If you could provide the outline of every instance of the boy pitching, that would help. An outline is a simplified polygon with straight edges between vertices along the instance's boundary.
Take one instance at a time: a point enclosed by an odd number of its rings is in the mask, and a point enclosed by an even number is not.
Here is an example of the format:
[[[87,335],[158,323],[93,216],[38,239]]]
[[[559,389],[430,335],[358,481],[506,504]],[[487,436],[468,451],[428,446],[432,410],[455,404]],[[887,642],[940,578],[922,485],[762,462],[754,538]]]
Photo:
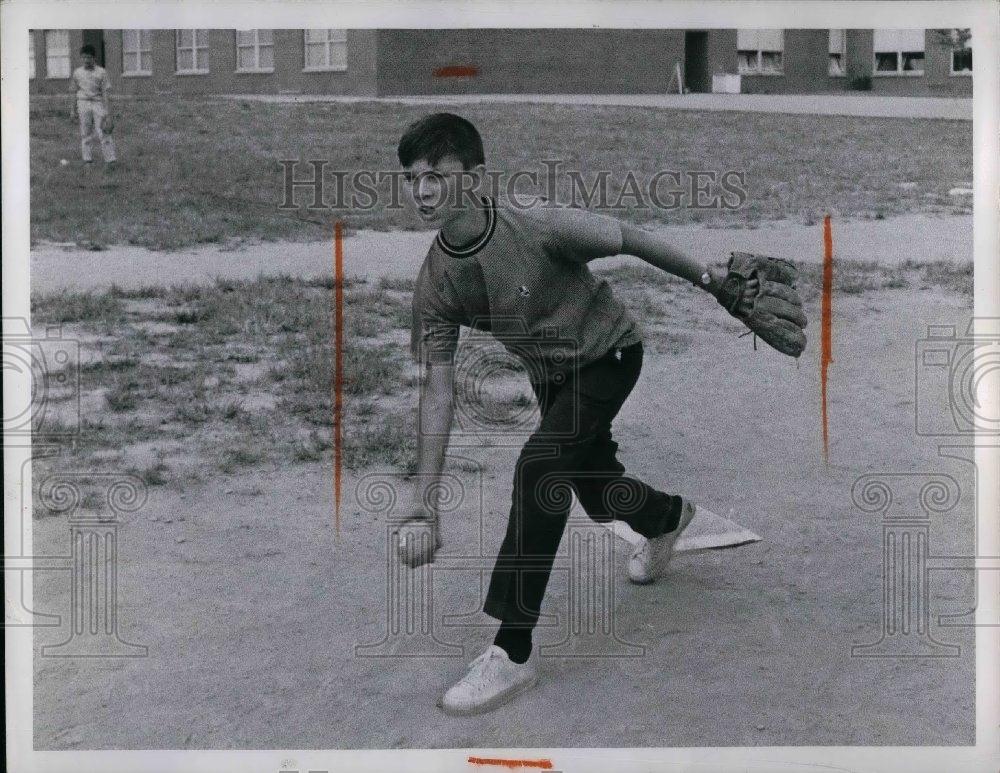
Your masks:
[[[108,95],[110,90],[110,81],[104,68],[96,64],[96,51],[92,45],[87,44],[81,47],[80,52],[83,62],[81,66],[75,69],[71,77],[70,90],[73,97],[70,113],[71,120],[79,119],[82,158],[84,163],[93,163],[93,146],[95,142],[100,145],[103,158],[106,163],[116,162],[116,153],[114,141],[111,135],[105,131],[105,122],[109,115]]]
[[[481,137],[471,123],[453,114],[431,114],[408,127],[397,148],[419,218],[440,230],[419,271],[414,294],[413,354],[425,365],[426,376],[421,387],[417,487],[411,511],[398,531],[400,558],[412,568],[432,560],[439,543],[434,482],[442,471],[453,414],[453,361],[461,324],[489,332],[524,362],[540,407],[541,422],[522,449],[516,465],[509,522],[489,586],[484,611],[500,622],[492,645],[469,665],[468,671],[438,702],[446,713],[462,715],[489,711],[537,683],[532,658],[532,633],[571,507],[566,497],[550,496],[553,485],[570,484],[588,515],[598,523],[620,518],[645,539],[629,558],[627,575],[637,584],[653,583],[665,571],[677,540],[696,514],[694,503],[625,475],[612,434],[612,422],[636,383],[643,361],[642,335],[635,320],[604,281],[597,281],[588,268],[589,261],[622,253],[634,255],[721,298],[729,276],[674,249],[661,236],[615,219],[579,210],[542,207],[514,210],[478,193],[485,162]],[[739,287],[728,308],[735,313],[749,313],[759,289],[755,276]]]

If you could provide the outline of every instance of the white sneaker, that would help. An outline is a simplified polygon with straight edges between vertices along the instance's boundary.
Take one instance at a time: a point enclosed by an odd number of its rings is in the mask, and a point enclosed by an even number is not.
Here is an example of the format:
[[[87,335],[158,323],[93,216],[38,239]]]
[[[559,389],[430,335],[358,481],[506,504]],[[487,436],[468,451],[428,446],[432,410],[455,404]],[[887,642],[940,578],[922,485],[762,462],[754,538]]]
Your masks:
[[[670,532],[651,539],[643,538],[631,554],[628,564],[628,574],[630,581],[636,584],[647,584],[655,582],[665,571],[673,554],[675,544],[684,530],[692,521],[696,512],[696,505],[685,500],[677,528]]]
[[[446,714],[463,716],[487,712],[511,700],[537,683],[537,672],[530,659],[526,664],[513,663],[505,650],[496,645],[491,645],[485,652],[470,663],[467,673],[443,695],[438,704]]]

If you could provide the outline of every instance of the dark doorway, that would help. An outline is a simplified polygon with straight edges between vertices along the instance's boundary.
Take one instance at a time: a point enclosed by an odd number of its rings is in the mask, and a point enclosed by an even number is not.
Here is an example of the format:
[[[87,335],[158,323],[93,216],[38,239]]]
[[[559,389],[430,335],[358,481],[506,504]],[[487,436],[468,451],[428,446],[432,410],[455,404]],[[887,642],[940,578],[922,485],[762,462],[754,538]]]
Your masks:
[[[684,59],[685,89],[691,92],[706,93],[711,91],[711,81],[709,73],[708,56],[708,33],[704,31],[685,31],[685,55]]]
[[[84,45],[89,44],[93,46],[96,52],[96,59],[98,64],[103,67],[105,66],[104,36],[102,29],[91,29],[82,31],[82,39]]]

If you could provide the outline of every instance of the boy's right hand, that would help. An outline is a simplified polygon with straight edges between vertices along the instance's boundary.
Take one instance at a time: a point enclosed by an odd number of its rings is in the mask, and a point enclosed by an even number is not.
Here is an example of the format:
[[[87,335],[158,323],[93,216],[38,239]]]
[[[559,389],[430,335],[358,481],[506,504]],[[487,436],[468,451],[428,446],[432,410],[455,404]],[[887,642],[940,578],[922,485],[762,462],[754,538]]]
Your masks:
[[[411,513],[400,525],[395,533],[397,554],[401,562],[412,569],[433,562],[436,550],[441,547],[440,531],[437,516],[425,507],[422,502],[413,506]]]

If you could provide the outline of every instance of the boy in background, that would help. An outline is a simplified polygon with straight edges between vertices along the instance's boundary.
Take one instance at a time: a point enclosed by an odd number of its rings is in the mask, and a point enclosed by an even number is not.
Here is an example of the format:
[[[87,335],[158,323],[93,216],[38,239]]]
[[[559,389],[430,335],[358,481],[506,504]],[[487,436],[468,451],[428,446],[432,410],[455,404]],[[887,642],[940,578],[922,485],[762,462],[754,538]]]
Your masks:
[[[117,160],[115,144],[110,132],[110,126],[106,126],[109,114],[108,96],[110,89],[110,83],[106,70],[102,67],[96,64],[96,51],[92,45],[86,44],[80,48],[83,64],[72,72],[70,89],[73,99],[70,112],[71,120],[79,119],[82,158],[84,163],[93,163],[93,146],[95,142],[100,145],[105,163],[112,163]]]

